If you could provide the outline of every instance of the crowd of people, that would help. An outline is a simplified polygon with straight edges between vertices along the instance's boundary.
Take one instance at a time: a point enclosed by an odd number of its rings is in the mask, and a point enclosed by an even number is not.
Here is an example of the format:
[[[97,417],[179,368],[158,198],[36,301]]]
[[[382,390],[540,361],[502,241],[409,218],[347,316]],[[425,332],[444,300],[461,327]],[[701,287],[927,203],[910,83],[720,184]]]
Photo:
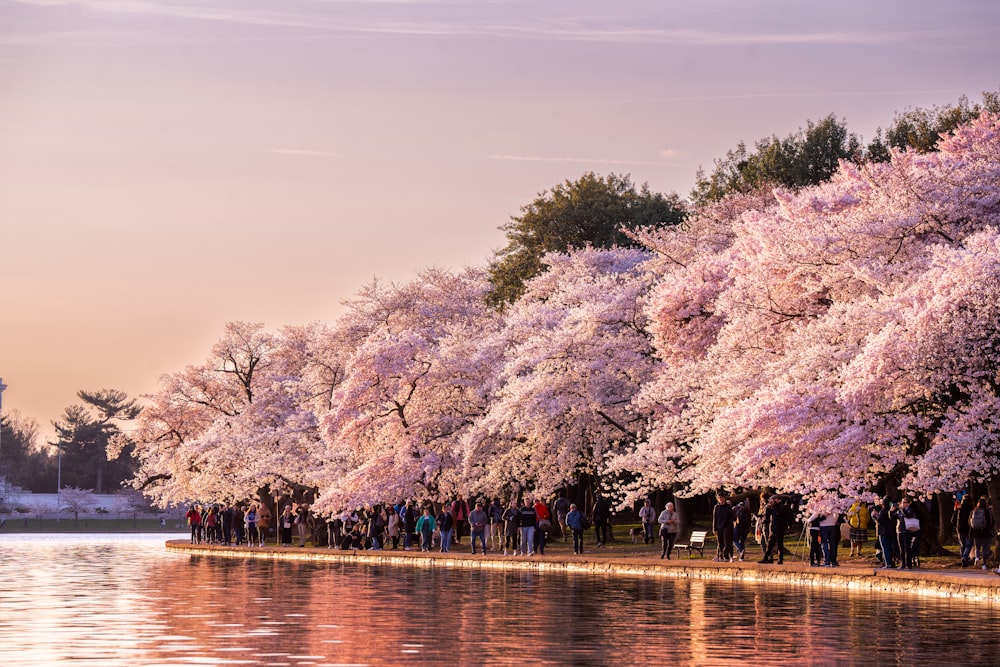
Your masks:
[[[342,550],[370,550],[393,549],[447,552],[467,539],[471,553],[532,556],[545,554],[546,543],[554,537],[572,541],[574,554],[584,554],[584,535],[592,526],[597,548],[608,543],[612,508],[606,496],[596,496],[589,515],[561,494],[550,505],[537,497],[503,504],[499,498],[468,501],[461,495],[445,503],[403,501],[355,510],[322,520],[312,516],[307,505],[285,503],[274,525],[278,545],[290,547],[296,538],[300,548],[310,542]],[[896,503],[887,497],[872,506],[857,500],[845,514],[811,513],[804,519],[801,538],[808,540],[809,565],[817,567],[839,567],[838,554],[841,542],[850,542],[852,556],[861,556],[871,528],[875,528],[875,554],[882,568],[912,569],[919,567],[921,540],[929,508],[905,496]],[[750,496],[731,498],[719,493],[712,510],[711,531],[716,541],[715,562],[745,561],[749,539],[754,536],[762,551],[758,564],[783,563],[786,555],[785,537],[800,515],[800,497],[762,493],[755,509]],[[263,502],[243,505],[192,505],[186,514],[191,530],[191,542],[254,547],[266,545],[273,514]],[[967,493],[958,493],[951,519],[959,541],[962,567],[988,568],[995,532],[993,514],[986,495],[975,500]],[[661,560],[671,558],[683,522],[672,501],[658,513],[648,499],[638,511],[643,542],[652,545],[658,528]]]

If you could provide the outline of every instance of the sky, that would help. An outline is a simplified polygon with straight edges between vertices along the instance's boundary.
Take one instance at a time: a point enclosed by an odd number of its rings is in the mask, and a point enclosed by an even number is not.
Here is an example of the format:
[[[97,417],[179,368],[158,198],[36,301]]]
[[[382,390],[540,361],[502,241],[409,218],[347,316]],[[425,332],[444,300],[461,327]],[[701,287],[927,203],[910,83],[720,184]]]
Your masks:
[[[484,265],[505,240],[499,228],[544,190],[588,172],[625,174],[657,191],[688,196],[698,172],[741,142],[786,135],[833,113],[867,142],[901,110],[951,104],[1000,88],[1000,4],[992,0],[684,1],[499,0],[0,0],[0,377],[8,385],[1,408],[39,422],[45,438],[79,390],[120,389],[135,397],[155,391],[161,376],[204,361],[229,320],[263,322],[270,328],[337,319],[344,300],[374,278],[401,283],[427,268]]]

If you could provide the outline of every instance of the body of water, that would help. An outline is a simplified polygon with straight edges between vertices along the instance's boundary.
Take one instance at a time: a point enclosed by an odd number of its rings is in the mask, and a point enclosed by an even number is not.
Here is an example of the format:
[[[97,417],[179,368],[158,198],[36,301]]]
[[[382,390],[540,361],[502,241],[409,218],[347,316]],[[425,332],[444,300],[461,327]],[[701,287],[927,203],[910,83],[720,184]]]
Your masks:
[[[0,535],[0,665],[238,665],[726,665],[876,665],[995,664],[1000,653],[1000,609],[988,603],[853,593],[785,586],[553,573],[225,559],[165,552],[163,535],[24,535]]]

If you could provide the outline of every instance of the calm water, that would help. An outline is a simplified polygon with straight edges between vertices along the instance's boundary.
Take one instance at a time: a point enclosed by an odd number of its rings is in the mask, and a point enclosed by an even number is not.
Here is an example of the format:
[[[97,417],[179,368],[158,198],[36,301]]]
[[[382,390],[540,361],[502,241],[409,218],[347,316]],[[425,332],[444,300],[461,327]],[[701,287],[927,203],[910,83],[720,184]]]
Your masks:
[[[0,535],[0,665],[269,665],[625,665],[634,664],[735,665],[873,665],[996,664],[1000,653],[1000,608],[986,604],[897,596],[875,596],[785,587],[573,575],[218,559],[166,553],[163,536],[54,536]]]

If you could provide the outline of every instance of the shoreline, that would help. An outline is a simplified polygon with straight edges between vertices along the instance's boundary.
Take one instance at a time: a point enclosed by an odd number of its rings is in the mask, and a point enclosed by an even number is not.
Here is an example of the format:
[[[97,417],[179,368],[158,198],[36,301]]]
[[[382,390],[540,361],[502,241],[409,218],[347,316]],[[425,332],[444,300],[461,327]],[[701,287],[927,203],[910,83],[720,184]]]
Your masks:
[[[475,568],[514,571],[559,572],[616,576],[631,576],[726,581],[753,584],[776,584],[877,593],[900,593],[920,596],[1000,603],[1000,578],[990,571],[974,570],[880,570],[871,566],[847,565],[834,568],[809,567],[808,563],[764,564],[753,562],[717,563],[705,558],[680,557],[665,561],[655,556],[617,556],[606,551],[570,557],[562,554],[535,556],[474,555],[458,550],[448,553],[392,550],[344,551],[312,547],[282,547],[274,545],[253,548],[203,544],[195,545],[186,540],[170,540],[164,544],[168,551],[202,556],[417,567]]]

